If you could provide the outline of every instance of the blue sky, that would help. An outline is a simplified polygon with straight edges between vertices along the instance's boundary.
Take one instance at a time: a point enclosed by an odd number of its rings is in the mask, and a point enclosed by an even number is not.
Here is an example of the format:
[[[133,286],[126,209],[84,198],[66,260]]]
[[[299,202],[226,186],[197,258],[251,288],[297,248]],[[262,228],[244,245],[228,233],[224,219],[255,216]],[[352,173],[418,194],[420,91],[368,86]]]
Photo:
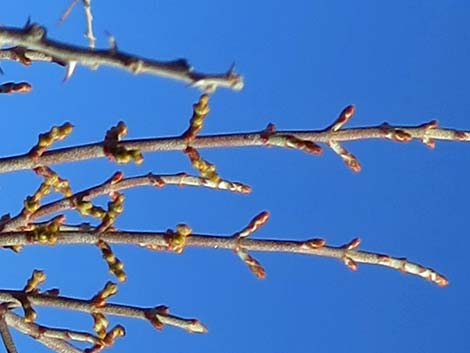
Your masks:
[[[258,211],[269,210],[272,218],[256,237],[298,239],[322,237],[335,246],[359,236],[363,241],[362,249],[406,257],[439,270],[451,280],[448,288],[440,288],[418,278],[390,270],[362,265],[354,274],[338,261],[282,254],[254,254],[268,272],[267,279],[259,282],[231,252],[189,249],[182,255],[152,253],[138,248],[114,247],[125,265],[130,280],[122,286],[115,301],[143,305],[166,304],[178,315],[200,318],[209,328],[208,335],[190,335],[170,327],[156,333],[146,322],[123,321],[128,335],[113,348],[112,352],[256,352],[260,353],[341,352],[469,352],[470,306],[468,210],[470,167],[470,145],[440,142],[433,152],[418,142],[403,145],[385,141],[363,141],[344,144],[362,162],[363,172],[354,175],[331,150],[316,158],[293,150],[251,148],[203,151],[203,156],[216,164],[222,177],[246,182],[255,190],[248,196],[194,189],[133,190],[126,194],[126,212],[118,219],[118,227],[139,230],[164,230],[184,221],[197,232],[229,235],[243,227]],[[470,130],[470,104],[468,98],[470,38],[468,1],[290,1],[226,2],[205,0],[184,2],[148,0],[114,2],[105,0],[92,2],[99,48],[107,46],[105,30],[113,34],[121,50],[159,59],[187,58],[200,71],[223,72],[234,62],[247,83],[243,92],[219,91],[213,96],[204,134],[261,130],[271,121],[281,129],[320,129],[329,125],[346,105],[354,103],[358,111],[348,126],[368,126],[382,123],[416,125],[438,118],[441,126]],[[36,63],[29,68],[3,61],[4,81],[29,81],[33,86],[32,94],[0,97],[4,113],[2,155],[25,153],[36,142],[37,134],[68,120],[77,128],[64,145],[101,140],[106,130],[121,119],[127,121],[130,138],[177,135],[186,129],[192,106],[200,93],[180,83],[103,68],[95,72],[79,67],[70,81],[62,84],[63,68]],[[90,297],[110,278],[96,248],[79,247],[29,248],[18,255],[2,252],[1,288],[21,288],[33,267],[46,270],[50,287],[60,287],[63,294]],[[147,154],[143,166],[117,166],[103,159],[55,167],[78,190],[106,180],[118,167],[128,175],[193,171],[182,153]],[[0,24],[22,26],[28,17],[49,27],[49,37],[85,45],[83,8],[77,7],[63,26],[56,23],[69,0],[51,4],[19,0],[2,4]],[[24,196],[32,193],[41,181],[30,171],[0,175],[0,213],[19,212]],[[86,329],[92,325],[89,316],[38,309],[40,322]],[[45,351],[32,340],[16,335],[20,351]]]

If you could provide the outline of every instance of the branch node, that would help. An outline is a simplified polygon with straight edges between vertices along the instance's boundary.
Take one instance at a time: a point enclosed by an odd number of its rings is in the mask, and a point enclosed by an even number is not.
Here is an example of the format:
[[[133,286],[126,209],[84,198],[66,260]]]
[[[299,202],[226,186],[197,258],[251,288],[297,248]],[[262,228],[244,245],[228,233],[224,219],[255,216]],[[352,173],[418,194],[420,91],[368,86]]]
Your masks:
[[[24,29],[25,33],[30,40],[37,42],[41,41],[45,38],[47,33],[46,28],[35,23],[29,23],[29,19]]]

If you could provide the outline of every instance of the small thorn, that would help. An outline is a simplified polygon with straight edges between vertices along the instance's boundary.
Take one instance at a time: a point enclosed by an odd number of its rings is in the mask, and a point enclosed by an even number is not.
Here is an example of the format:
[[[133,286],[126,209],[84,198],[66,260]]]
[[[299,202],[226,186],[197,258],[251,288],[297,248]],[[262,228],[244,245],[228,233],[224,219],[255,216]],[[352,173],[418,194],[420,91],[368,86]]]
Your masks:
[[[63,82],[65,82],[70,79],[74,72],[77,65],[77,61],[70,61],[66,66],[66,74],[64,78]]]
[[[233,62],[229,68],[227,72],[227,76],[229,77],[235,74],[235,62]]]
[[[29,28],[31,24],[31,16],[28,16],[27,20],[25,24],[24,28]]]
[[[118,51],[117,43],[115,38],[109,31],[105,31],[105,35],[108,37],[108,41],[110,48],[111,51],[116,52]]]

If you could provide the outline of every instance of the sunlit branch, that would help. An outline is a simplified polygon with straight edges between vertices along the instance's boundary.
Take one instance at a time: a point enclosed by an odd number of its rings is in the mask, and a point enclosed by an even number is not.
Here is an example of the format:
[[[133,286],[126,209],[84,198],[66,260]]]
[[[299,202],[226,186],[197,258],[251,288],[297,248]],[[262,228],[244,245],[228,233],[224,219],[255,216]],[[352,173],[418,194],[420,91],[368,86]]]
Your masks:
[[[95,48],[95,45],[96,39],[93,32],[93,17],[91,9],[91,0],[83,0],[83,4],[86,18],[87,26],[87,30],[85,35],[89,42],[89,47],[91,48]]]
[[[236,251],[239,247],[247,251],[272,252],[291,253],[333,258],[341,261],[354,271],[358,267],[353,265],[361,263],[387,267],[424,278],[441,286],[447,285],[448,281],[444,276],[431,269],[409,261],[403,258],[397,258],[378,253],[357,250],[360,241],[356,240],[353,247],[349,244],[338,246],[328,246],[323,239],[310,239],[303,241],[290,241],[267,239],[242,239],[232,236],[221,236],[197,234],[192,234],[186,238],[185,247],[200,247],[214,249],[224,249]],[[56,244],[95,244],[100,238],[111,244],[137,245],[159,250],[168,250],[168,232],[136,232],[116,231],[103,233],[97,236],[95,232],[91,231],[62,231],[58,233]],[[28,238],[26,232],[7,232],[0,235],[0,246],[27,246],[36,244],[28,242]]]
[[[84,341],[86,336],[92,336],[85,333],[75,333],[71,331],[52,329],[32,323],[25,322],[24,318],[10,311],[6,313],[6,323],[11,327],[26,335],[30,336],[47,347],[56,352],[67,353],[83,353],[83,351],[72,346],[67,340],[77,338],[83,338]],[[70,334],[68,338],[66,334]]]
[[[240,193],[248,193],[251,191],[250,187],[241,183],[222,180],[215,182],[205,178],[188,175],[184,173],[172,175],[158,175],[150,173],[146,175],[133,177],[124,178],[122,174],[119,172],[102,184],[76,193],[70,197],[67,197],[44,205],[32,214],[27,216],[22,213],[15,217],[5,221],[2,230],[4,232],[22,228],[34,220],[71,209],[75,208],[75,201],[79,199],[85,201],[89,201],[96,197],[118,191],[122,191],[131,188],[147,186],[160,188],[169,185],[183,186],[202,187]]]
[[[92,49],[68,44],[53,40],[47,39],[45,28],[35,24],[27,24],[24,28],[13,27],[0,27],[0,47],[9,44],[15,47],[3,49],[0,58],[16,60],[28,65],[35,60],[55,62],[68,67],[66,78],[71,76],[74,68],[78,64],[92,68],[96,68],[100,66],[108,66],[125,70],[135,74],[141,74],[145,73],[181,81],[204,90],[212,91],[219,87],[229,88],[235,90],[241,90],[243,86],[243,79],[230,68],[226,73],[218,74],[206,74],[194,71],[185,59],[180,59],[172,61],[159,61],[145,58],[119,51],[115,47],[108,49]]]
[[[52,296],[47,294],[35,293],[25,293],[24,291],[4,290],[0,290],[0,302],[9,302],[11,307],[22,307],[21,302],[16,298],[26,297],[33,306],[40,306],[68,310],[90,313],[101,313],[109,315],[138,319],[149,321],[149,314],[154,315],[162,324],[177,327],[193,333],[203,333],[208,330],[198,320],[192,319],[187,319],[176,316],[155,311],[154,308],[147,308],[107,303],[102,307],[96,307],[91,300],[83,300],[61,296]]]
[[[382,139],[400,142],[408,142],[414,139],[425,142],[430,147],[434,141],[470,142],[470,131],[441,128],[429,128],[430,123],[414,126],[393,126],[385,124],[374,127],[362,127],[332,131],[332,129],[303,131],[279,131],[271,133],[268,142],[265,131],[214,135],[198,136],[191,142],[191,146],[198,149],[211,148],[228,148],[237,147],[268,146],[287,147],[286,136],[293,136],[301,140],[327,144],[331,141],[342,142],[375,139]],[[85,160],[104,157],[103,142],[46,151],[40,158],[34,159],[28,154],[3,158],[0,159],[0,173],[29,169],[39,165],[48,165]],[[118,144],[130,149],[137,149],[143,152],[183,151],[187,146],[185,139],[179,135],[174,137],[128,140],[119,142]]]

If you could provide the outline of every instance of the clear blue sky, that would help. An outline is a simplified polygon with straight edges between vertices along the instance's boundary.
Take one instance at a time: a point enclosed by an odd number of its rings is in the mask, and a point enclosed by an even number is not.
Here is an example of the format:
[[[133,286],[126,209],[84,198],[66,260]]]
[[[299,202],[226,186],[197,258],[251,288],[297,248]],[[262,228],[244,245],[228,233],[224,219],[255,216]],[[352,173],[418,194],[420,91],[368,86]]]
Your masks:
[[[203,156],[216,164],[222,176],[250,184],[255,191],[248,196],[196,189],[133,190],[127,193],[126,212],[117,222],[122,229],[163,230],[185,221],[196,231],[228,235],[240,229],[258,212],[269,209],[272,219],[256,236],[299,239],[324,236],[330,244],[342,244],[359,235],[363,241],[363,249],[406,257],[441,271],[451,280],[448,288],[440,288],[423,280],[382,268],[363,266],[354,274],[338,261],[280,254],[255,254],[268,271],[267,279],[259,282],[231,252],[189,249],[181,256],[148,252],[142,249],[115,247],[117,255],[124,261],[129,278],[115,300],[140,305],[166,304],[178,315],[200,318],[210,329],[208,335],[190,335],[171,327],[156,333],[146,322],[124,321],[128,335],[113,348],[112,352],[246,352],[271,353],[336,352],[389,353],[470,352],[469,216],[470,144],[438,143],[434,152],[416,142],[404,146],[387,141],[367,141],[344,144],[361,160],[363,172],[353,174],[331,150],[316,158],[297,151],[259,148],[203,151]],[[415,125],[437,118],[442,126],[469,129],[470,35],[468,1],[251,1],[101,1],[92,1],[99,47],[107,46],[105,31],[113,33],[120,49],[158,59],[187,58],[200,71],[225,71],[233,61],[247,83],[242,93],[219,91],[215,96],[203,133],[261,130],[271,121],[281,129],[318,129],[329,125],[345,106],[354,102],[358,111],[348,126],[376,125],[384,122]],[[29,68],[4,62],[2,81],[30,81],[34,87],[30,95],[0,96],[3,112],[2,156],[28,151],[40,132],[68,120],[77,127],[66,144],[100,140],[108,128],[122,119],[128,123],[130,138],[175,135],[186,129],[192,106],[200,93],[182,84],[150,76],[136,76],[105,68],[95,72],[80,67],[70,81],[62,84],[63,68],[38,63]],[[97,249],[84,247],[30,248],[17,255],[2,251],[1,287],[21,288],[33,267],[47,270],[49,287],[60,287],[64,295],[92,296],[110,277]],[[69,1],[44,2],[19,0],[2,4],[0,24],[22,26],[28,17],[49,27],[49,37],[84,45],[85,19],[79,5],[61,27],[56,23]],[[40,181],[31,171],[0,176],[0,211],[15,213],[21,209],[23,197],[33,192]],[[107,179],[117,167],[103,159],[55,168],[78,190]],[[122,168],[127,175],[193,171],[181,152],[147,156],[143,166]],[[90,317],[39,310],[39,322],[90,329]],[[30,339],[17,337],[20,351],[45,351]]]

